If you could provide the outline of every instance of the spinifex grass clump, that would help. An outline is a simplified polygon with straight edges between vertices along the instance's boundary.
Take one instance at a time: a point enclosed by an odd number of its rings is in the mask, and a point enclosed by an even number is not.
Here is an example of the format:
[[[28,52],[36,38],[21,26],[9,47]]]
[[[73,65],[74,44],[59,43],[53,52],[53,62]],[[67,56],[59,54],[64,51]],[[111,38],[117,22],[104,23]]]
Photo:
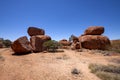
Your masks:
[[[90,68],[92,73],[96,74],[97,76],[103,80],[120,80],[120,66],[106,65],[108,66],[97,64],[90,64],[89,67]]]

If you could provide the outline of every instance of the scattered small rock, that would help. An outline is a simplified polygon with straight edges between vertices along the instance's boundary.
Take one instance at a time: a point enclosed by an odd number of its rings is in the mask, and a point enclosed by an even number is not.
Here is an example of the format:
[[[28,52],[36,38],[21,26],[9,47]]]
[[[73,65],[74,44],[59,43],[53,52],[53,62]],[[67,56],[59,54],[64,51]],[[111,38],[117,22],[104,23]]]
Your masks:
[[[80,74],[80,71],[78,69],[74,68],[71,72],[73,74],[78,74],[76,75]]]

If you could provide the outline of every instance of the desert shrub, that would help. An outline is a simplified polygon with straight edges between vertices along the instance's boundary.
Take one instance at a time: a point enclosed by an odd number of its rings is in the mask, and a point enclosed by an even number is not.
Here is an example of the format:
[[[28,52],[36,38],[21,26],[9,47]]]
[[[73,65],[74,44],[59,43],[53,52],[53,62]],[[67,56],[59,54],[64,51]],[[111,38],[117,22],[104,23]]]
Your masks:
[[[89,67],[90,68],[92,73],[96,74],[97,76],[103,80],[120,80],[120,66],[108,65],[107,66],[98,64],[90,64]]]
[[[8,39],[5,39],[5,40],[2,38],[0,38],[0,43],[1,47],[10,47],[12,43],[13,42]]]
[[[12,43],[10,40],[7,39],[3,41],[3,43],[5,46],[6,47],[10,47]]]
[[[43,46],[46,47],[48,52],[57,52],[57,50],[60,45],[57,41],[53,40],[50,40],[45,42],[44,41]]]

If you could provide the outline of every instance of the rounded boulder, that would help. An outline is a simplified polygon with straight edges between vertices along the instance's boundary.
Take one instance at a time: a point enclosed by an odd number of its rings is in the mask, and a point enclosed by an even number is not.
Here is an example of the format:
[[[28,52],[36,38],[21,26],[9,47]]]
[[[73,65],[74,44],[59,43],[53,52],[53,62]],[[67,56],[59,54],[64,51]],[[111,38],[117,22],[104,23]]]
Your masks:
[[[41,35],[45,35],[45,31],[42,29],[34,27],[29,27],[27,31],[30,36]]]
[[[100,35],[104,33],[104,27],[100,26],[93,26],[89,27],[85,30],[84,35]]]
[[[103,50],[107,48],[110,44],[110,40],[105,36],[99,35],[86,35],[84,36],[80,36],[79,39],[80,42],[82,47],[88,49],[99,49]]]

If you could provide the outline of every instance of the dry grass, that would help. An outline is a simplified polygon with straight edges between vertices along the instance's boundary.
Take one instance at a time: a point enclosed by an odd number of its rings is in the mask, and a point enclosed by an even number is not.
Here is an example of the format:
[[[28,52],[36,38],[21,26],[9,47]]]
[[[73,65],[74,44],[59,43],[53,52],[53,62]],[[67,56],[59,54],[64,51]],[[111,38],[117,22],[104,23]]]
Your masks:
[[[120,66],[108,65],[107,66],[98,64],[90,64],[89,67],[90,68],[92,73],[96,74],[97,76],[103,80],[120,80]]]
[[[118,74],[106,72],[101,71],[100,73],[100,71],[96,73],[97,76],[103,80],[120,80],[120,74]]]
[[[112,58],[114,59],[110,59],[109,61],[117,64],[120,64],[120,58],[115,59],[117,58]]]
[[[111,42],[111,46],[107,48],[109,49],[107,50],[114,51],[120,53],[120,40],[112,40]]]

